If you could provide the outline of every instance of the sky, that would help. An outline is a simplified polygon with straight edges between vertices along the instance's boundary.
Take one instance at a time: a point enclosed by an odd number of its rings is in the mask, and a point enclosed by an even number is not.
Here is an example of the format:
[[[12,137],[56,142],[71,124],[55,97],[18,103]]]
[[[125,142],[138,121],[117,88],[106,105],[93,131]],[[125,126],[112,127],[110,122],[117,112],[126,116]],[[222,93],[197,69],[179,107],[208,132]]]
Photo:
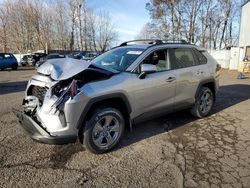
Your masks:
[[[125,41],[132,40],[138,35],[141,29],[146,23],[150,22],[150,17],[148,12],[145,8],[146,4],[150,0],[86,0],[86,3],[88,7],[93,8],[96,12],[104,10],[108,12],[111,18],[119,37],[117,42],[118,44]],[[0,0],[0,5],[3,1],[5,0]]]
[[[111,18],[117,32],[119,36],[119,40],[118,43],[125,41],[132,40],[137,36],[143,26],[148,22],[150,21],[150,17],[148,12],[145,8],[146,3],[150,1],[148,0],[86,0],[86,3],[88,7],[92,7],[93,8],[97,11],[105,10],[105,11],[109,12]]]

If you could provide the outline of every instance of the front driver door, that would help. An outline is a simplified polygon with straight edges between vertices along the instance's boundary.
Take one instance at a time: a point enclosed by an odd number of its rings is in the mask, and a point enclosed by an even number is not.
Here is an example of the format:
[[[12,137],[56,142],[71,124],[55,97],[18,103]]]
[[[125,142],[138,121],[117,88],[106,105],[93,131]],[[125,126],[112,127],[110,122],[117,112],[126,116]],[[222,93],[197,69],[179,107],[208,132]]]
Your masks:
[[[169,59],[167,56],[167,50],[157,50],[144,59],[142,63],[147,64],[155,64],[157,68],[157,71],[153,73],[147,74],[144,79],[140,79],[137,77],[133,78],[135,79],[133,83],[134,89],[133,87],[134,93],[134,116],[144,119],[150,118],[153,116],[160,115],[167,112],[171,111],[172,107],[173,107],[175,94],[176,84],[175,76],[170,69]],[[153,56],[158,56],[158,61],[151,62]]]

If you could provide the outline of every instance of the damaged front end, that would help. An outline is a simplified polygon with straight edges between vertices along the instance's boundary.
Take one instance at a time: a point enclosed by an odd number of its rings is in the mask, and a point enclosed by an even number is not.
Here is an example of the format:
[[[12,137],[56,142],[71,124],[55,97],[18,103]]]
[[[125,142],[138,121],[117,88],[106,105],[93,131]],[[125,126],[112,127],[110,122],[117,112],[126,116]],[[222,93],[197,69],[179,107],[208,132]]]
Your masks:
[[[80,117],[83,110],[89,100],[88,96],[83,93],[81,89],[84,85],[90,82],[106,79],[108,79],[113,73],[107,71],[92,67],[88,64],[84,64],[84,62],[80,62],[77,60],[66,60],[66,62],[61,62],[64,60],[55,60],[53,61],[49,61],[43,65],[38,70],[38,74],[33,76],[29,82],[26,91],[26,95],[23,101],[22,107],[19,109],[14,111],[18,118],[21,125],[31,137],[33,139],[39,142],[51,144],[63,144],[76,142],[79,130],[78,126]]]

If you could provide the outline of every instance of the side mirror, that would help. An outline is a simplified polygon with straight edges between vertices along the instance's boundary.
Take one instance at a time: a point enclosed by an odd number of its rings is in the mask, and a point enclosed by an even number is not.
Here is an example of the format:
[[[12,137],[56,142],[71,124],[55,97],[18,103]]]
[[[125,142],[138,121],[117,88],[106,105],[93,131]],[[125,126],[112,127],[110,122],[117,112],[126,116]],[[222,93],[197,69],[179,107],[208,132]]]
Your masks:
[[[153,73],[157,71],[156,65],[150,64],[142,64],[141,67],[141,73],[139,74],[139,78],[142,79],[144,79],[146,76],[146,74]]]

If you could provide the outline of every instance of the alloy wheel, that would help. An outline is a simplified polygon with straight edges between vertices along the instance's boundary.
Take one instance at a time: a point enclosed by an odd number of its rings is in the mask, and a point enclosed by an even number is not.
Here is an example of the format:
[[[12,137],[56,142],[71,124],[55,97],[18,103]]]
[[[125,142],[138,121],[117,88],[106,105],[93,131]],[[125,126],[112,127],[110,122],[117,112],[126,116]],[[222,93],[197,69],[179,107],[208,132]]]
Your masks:
[[[204,114],[209,112],[211,110],[213,102],[213,100],[212,96],[210,92],[204,92],[202,96],[201,95],[200,103],[199,108],[200,106],[200,111]]]
[[[94,126],[92,136],[94,144],[99,148],[107,148],[109,147],[116,142],[118,138],[119,138],[122,131],[122,129],[118,120],[115,116],[111,115],[106,115],[99,119]]]

